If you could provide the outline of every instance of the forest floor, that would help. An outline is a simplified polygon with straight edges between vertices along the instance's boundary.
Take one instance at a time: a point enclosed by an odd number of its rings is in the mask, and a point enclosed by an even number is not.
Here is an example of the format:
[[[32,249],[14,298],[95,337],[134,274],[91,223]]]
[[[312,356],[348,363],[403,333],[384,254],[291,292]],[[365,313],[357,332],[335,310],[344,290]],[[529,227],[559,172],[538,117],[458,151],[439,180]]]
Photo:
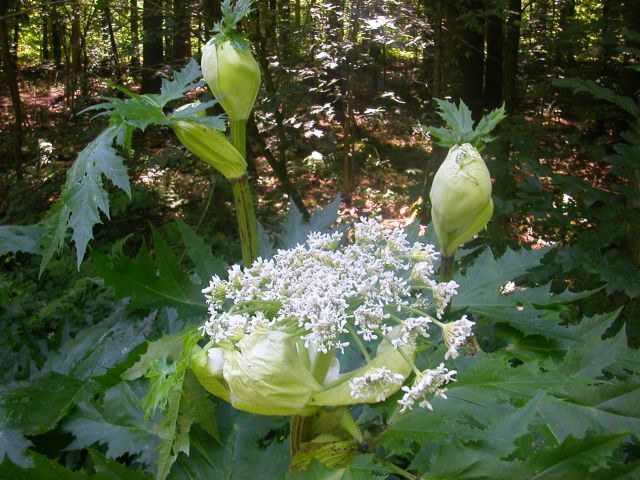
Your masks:
[[[356,96],[354,139],[352,146],[353,178],[352,202],[342,211],[347,218],[356,218],[362,215],[377,215],[394,225],[404,225],[412,219],[416,212],[415,200],[422,190],[426,173],[434,167],[430,162],[430,141],[417,130],[417,107],[382,91],[376,98],[361,94]],[[62,85],[50,79],[33,75],[21,82],[25,139],[22,172],[26,181],[35,182],[35,188],[28,189],[34,196],[31,207],[42,214],[56,197],[67,170],[78,153],[105,124],[89,115],[72,114],[77,100],[66,95]],[[303,130],[292,132],[304,146],[287,153],[289,175],[310,211],[328,203],[341,193],[344,155],[341,124],[331,117],[316,122],[315,135],[307,136]],[[206,195],[210,174],[201,168],[190,169],[183,165],[176,169],[166,168],[179,162],[183,152],[169,132],[160,130],[137,142],[136,158],[153,160],[146,169],[134,158],[134,177],[148,188],[159,188],[160,194],[169,204],[164,210],[167,214],[181,216],[180,207],[208,204]],[[288,198],[282,192],[278,178],[262,156],[256,156],[254,160],[258,175],[254,180],[259,215],[267,225],[275,225],[288,206]],[[11,102],[7,92],[0,90],[0,128],[3,138],[10,133],[13,119]],[[96,80],[91,84],[89,103],[97,102],[106,91],[103,81]],[[0,216],[14,217],[15,213],[26,211],[23,204],[20,208],[4,204]],[[27,200],[18,195],[12,201],[21,203]],[[267,144],[273,145],[277,139],[266,137]],[[9,218],[12,222],[23,223],[25,219]],[[214,194],[214,202],[221,198]],[[0,150],[6,150],[5,141]],[[40,189],[46,183],[48,188]]]

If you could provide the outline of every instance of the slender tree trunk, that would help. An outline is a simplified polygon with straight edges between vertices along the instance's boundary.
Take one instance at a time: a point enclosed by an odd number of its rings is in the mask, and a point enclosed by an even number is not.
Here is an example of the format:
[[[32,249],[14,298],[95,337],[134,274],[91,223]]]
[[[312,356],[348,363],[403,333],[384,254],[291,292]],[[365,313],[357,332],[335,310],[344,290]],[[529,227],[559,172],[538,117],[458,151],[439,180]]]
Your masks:
[[[44,1],[41,4],[41,18],[42,24],[41,47],[41,58],[44,64],[45,63],[52,59],[51,58],[50,46],[51,26],[51,21],[48,8]]]
[[[178,63],[182,63],[187,59],[191,57],[191,7],[182,0],[173,0],[173,20],[172,43],[173,47],[172,52],[172,59]]]
[[[522,8],[521,0],[509,0],[506,25],[505,27],[504,48],[502,79],[502,97],[507,112],[512,113],[516,105],[518,56],[520,36],[520,28]]]
[[[450,0],[445,3],[445,22],[447,53],[447,64],[443,71],[447,74],[443,80],[447,83],[449,92],[454,99],[462,99],[469,106],[475,117],[479,117],[482,109],[483,78],[484,72],[484,32],[467,17],[475,17],[473,22],[479,22],[483,6],[481,2],[462,0]]]
[[[201,7],[203,16],[203,20],[205,32],[205,42],[212,37],[212,31],[215,23],[221,19],[221,15],[220,2],[216,0],[201,0]]]
[[[106,24],[108,31],[109,36],[109,40],[112,52],[112,58],[114,70],[114,73],[117,83],[121,83],[122,77],[120,67],[120,60],[116,41],[114,33],[113,25],[109,0],[104,0],[103,9],[104,20]]]
[[[292,60],[291,55],[291,40],[290,36],[292,32],[291,30],[290,7],[290,0],[278,0],[278,9],[277,13],[278,25],[278,32],[280,56],[281,59],[285,65],[291,64]]]
[[[159,92],[161,84],[161,78],[159,75],[159,70],[163,61],[163,33],[162,29],[163,19],[163,15],[162,0],[144,0],[143,7],[143,63],[141,89],[142,93],[154,93]]]
[[[503,19],[497,12],[493,12],[487,19],[487,23],[485,32],[486,54],[483,96],[485,108],[489,110],[499,107],[502,102],[502,97],[503,65],[504,61],[503,48]]]
[[[130,61],[129,63],[131,67],[140,67],[140,57],[139,46],[140,42],[139,33],[139,13],[137,0],[130,0],[129,11],[130,38],[131,42],[129,50]]]
[[[432,86],[431,90],[434,98],[442,98],[442,62],[443,40],[443,0],[434,0],[433,34],[434,36],[433,60],[432,71]]]
[[[294,7],[294,27],[296,31],[300,31],[299,30],[301,26],[301,0],[295,0]]]
[[[52,5],[49,12],[51,19],[51,48],[53,59],[55,64],[56,70],[60,71],[62,69],[63,51],[63,32],[59,12],[57,6]]]
[[[9,28],[7,20],[7,14],[9,10],[9,0],[0,0],[0,49],[2,53],[3,68],[5,73],[4,77],[9,89],[11,98],[14,116],[14,121],[12,127],[12,135],[7,141],[11,143],[13,156],[13,168],[16,173],[17,178],[21,180],[22,172],[22,164],[21,157],[23,138],[23,130],[22,132],[23,118],[22,107],[19,88],[17,66],[15,52],[13,51],[9,37]]]
[[[564,0],[559,9],[558,29],[555,41],[555,52],[556,64],[564,69],[574,67],[575,63],[575,48],[572,40],[575,38],[571,30],[571,24],[574,20],[576,9],[575,0]]]
[[[353,159],[353,140],[356,124],[353,106],[354,101],[353,88],[353,80],[354,74],[353,65],[355,62],[356,48],[359,30],[359,20],[362,4],[362,0],[357,0],[351,5],[350,26],[349,37],[350,49],[346,57],[344,89],[343,148],[343,189],[342,193],[344,202],[348,205],[351,203],[354,182],[353,177],[354,170]]]
[[[81,15],[81,8],[79,0],[73,0],[70,2],[71,10],[71,36],[70,41],[71,63],[70,73],[72,77],[77,79],[82,72],[82,38]]]

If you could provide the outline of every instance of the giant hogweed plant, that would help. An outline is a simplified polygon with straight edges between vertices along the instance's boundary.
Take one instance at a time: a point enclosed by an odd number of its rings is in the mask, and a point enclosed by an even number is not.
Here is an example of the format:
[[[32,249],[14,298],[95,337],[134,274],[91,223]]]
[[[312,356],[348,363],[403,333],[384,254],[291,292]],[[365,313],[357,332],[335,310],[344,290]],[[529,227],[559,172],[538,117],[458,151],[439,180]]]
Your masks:
[[[350,229],[334,229],[338,201],[306,221],[292,208],[276,246],[263,239],[263,257],[257,258],[256,243],[242,250],[245,266],[223,270],[202,240],[183,222],[176,225],[193,266],[189,272],[159,232],[154,232],[152,250],[143,248],[133,260],[118,252],[92,255],[96,271],[123,301],[108,318],[70,340],[34,370],[29,381],[2,385],[0,437],[0,476],[10,478],[257,478],[573,478],[634,477],[640,468],[632,453],[639,430],[638,353],[627,348],[624,333],[601,339],[619,312],[588,318],[578,325],[559,325],[568,303],[591,292],[552,295],[548,286],[532,284],[526,273],[539,263],[544,251],[509,251],[498,260],[484,249],[452,280],[434,278],[439,258],[433,239],[421,238],[417,226],[387,231],[375,220],[362,219]],[[231,91],[234,84],[223,80],[227,55],[252,70],[246,48],[228,33],[250,6],[224,2],[226,17],[210,47],[219,95],[232,122],[232,143],[197,133],[218,125],[219,120],[201,116],[205,106],[193,104],[166,115],[153,96],[110,101],[95,108],[106,111],[121,133],[96,145],[126,145],[130,128],[151,120],[171,125],[187,148],[234,180],[243,177],[241,133],[246,110],[230,99],[238,93],[252,106],[256,93]],[[482,158],[472,145],[454,145],[434,182],[432,201],[437,222],[432,226],[444,255],[449,256],[484,226],[491,212],[490,183]],[[492,353],[464,347],[474,330],[480,344]],[[87,207],[103,211],[98,197],[87,196]],[[249,228],[240,237],[244,246],[256,240]],[[194,84],[199,75],[181,73],[175,77]],[[253,211],[250,198],[243,193],[243,208]],[[100,163],[90,148],[88,165]],[[26,231],[12,230],[13,241]],[[68,438],[52,446],[50,438]],[[116,174],[101,166],[108,178]]]

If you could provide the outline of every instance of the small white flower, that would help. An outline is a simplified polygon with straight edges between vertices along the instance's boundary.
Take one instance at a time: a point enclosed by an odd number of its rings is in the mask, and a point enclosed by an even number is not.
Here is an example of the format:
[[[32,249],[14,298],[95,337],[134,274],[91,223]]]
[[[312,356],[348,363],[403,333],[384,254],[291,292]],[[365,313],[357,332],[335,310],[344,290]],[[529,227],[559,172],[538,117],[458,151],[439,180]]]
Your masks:
[[[439,255],[436,251],[433,245],[426,244],[422,244],[418,242],[415,242],[410,251],[410,258],[417,263],[428,263],[432,264],[437,259]]]
[[[409,318],[404,321],[400,329],[398,337],[393,339],[391,342],[394,347],[397,348],[406,346],[413,342],[419,335],[428,339],[429,335],[427,331],[431,322],[432,324],[432,319],[428,317],[418,317],[416,318]]]
[[[445,354],[445,360],[458,357],[458,348],[466,343],[467,339],[472,335],[472,328],[476,323],[468,320],[466,314],[459,320],[445,324],[443,328],[443,337],[445,344],[448,348],[447,352]]]
[[[207,334],[211,336],[214,341],[219,344],[228,341],[239,340],[246,332],[249,318],[245,315],[239,314],[231,314],[227,312],[224,312],[212,318],[209,321],[205,323],[204,330]]]
[[[353,312],[355,326],[361,328],[356,332],[366,341],[376,340],[378,337],[375,333],[378,329],[385,332],[390,328],[382,323],[384,318],[389,316],[384,314],[382,306],[378,305],[375,305],[371,307],[360,306]]]
[[[389,369],[385,367],[380,367],[368,371],[362,376],[353,378],[349,383],[350,391],[352,397],[358,399],[364,399],[371,396],[375,396],[376,401],[380,402],[386,400],[386,394],[385,392],[390,385],[401,385],[404,380],[403,376],[393,372]]]
[[[412,410],[417,400],[420,407],[434,410],[431,404],[426,397],[437,397],[446,398],[446,385],[451,381],[456,381],[453,377],[457,372],[454,370],[449,371],[442,362],[436,369],[428,369],[421,373],[416,379],[412,387],[403,386],[402,389],[405,393],[398,403],[402,405],[400,413],[404,413],[407,410]]]
[[[513,281],[509,281],[501,288],[500,293],[504,295],[514,292],[516,289],[516,285]]]
[[[452,297],[457,294],[457,288],[460,286],[454,281],[450,281],[446,282],[438,283],[432,285],[432,290],[436,311],[436,316],[440,319],[444,313],[444,312]]]
[[[411,280],[419,284],[430,285],[428,284],[434,283],[430,277],[435,274],[433,263],[428,261],[422,261],[415,264],[412,270],[411,275]]]

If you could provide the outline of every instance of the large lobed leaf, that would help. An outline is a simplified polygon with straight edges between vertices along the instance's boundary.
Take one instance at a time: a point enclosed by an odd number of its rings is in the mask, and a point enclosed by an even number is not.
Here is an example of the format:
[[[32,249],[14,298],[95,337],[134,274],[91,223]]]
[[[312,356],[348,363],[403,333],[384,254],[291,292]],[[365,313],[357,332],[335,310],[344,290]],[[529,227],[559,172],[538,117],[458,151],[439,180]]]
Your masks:
[[[67,173],[66,182],[61,195],[48,216],[39,225],[41,232],[40,242],[42,255],[41,274],[55,253],[61,249],[68,229],[72,230],[72,238],[76,247],[76,257],[78,268],[83,259],[88,243],[93,237],[93,227],[101,221],[101,213],[109,218],[109,205],[108,194],[103,185],[102,176],[106,177],[116,186],[131,196],[129,180],[122,158],[114,147],[114,142],[123,137],[123,126],[110,126],[102,132],[79,153],[77,159]]]
[[[173,307],[185,316],[203,316],[206,312],[206,306],[201,291],[202,287],[193,283],[186,272],[181,267],[179,261],[160,234],[154,230],[153,235],[154,254],[153,258],[144,246],[135,258],[131,259],[122,255],[108,256],[101,253],[94,253],[93,259],[96,272],[112,287],[119,298],[131,297],[131,308],[148,309],[167,307]]]
[[[485,249],[473,264],[455,279],[460,285],[458,294],[453,299],[453,308],[463,308],[477,319],[483,317],[495,323],[506,323],[527,335],[538,335],[552,339],[562,338],[573,340],[579,339],[572,331],[558,324],[560,308],[563,305],[591,295],[594,291],[589,291],[577,293],[567,292],[557,295],[551,294],[549,285],[537,287],[517,287],[512,293],[503,293],[502,288],[509,282],[516,280],[537,265],[547,251],[541,250],[523,250],[515,251],[508,249],[499,259],[494,259],[489,249]]]
[[[126,455],[132,456],[139,462],[151,467],[156,464],[157,458],[155,450],[158,440],[150,425],[144,421],[143,415],[139,406],[140,400],[126,383],[121,383],[106,391],[103,400],[97,403],[84,402],[79,404],[77,410],[63,423],[63,429],[72,434],[75,438],[71,444],[67,446],[67,450],[81,449],[96,444],[103,444],[107,445],[106,458],[116,459]]]

